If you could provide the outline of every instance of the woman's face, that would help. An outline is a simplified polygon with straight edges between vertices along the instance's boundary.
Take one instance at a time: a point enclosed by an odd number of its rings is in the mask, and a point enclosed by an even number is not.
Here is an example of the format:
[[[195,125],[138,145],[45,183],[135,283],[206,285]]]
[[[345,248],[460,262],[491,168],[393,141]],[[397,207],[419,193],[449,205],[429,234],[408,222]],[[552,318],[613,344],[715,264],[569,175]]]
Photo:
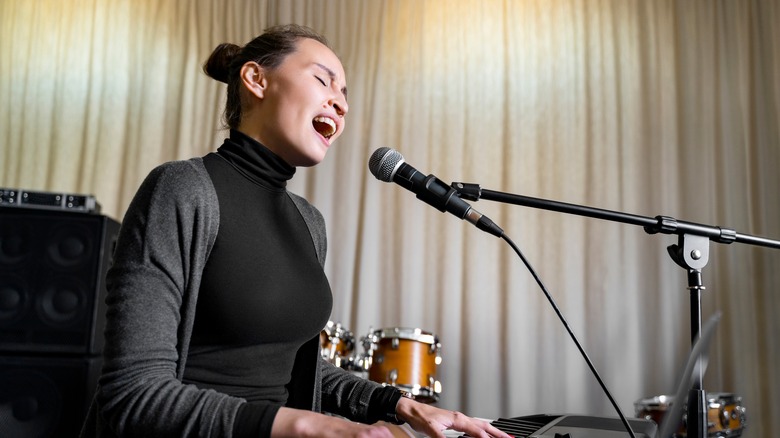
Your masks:
[[[259,116],[253,119],[257,126],[258,140],[292,166],[312,166],[322,161],[329,147],[344,130],[344,117],[348,111],[345,74],[340,60],[328,47],[313,39],[303,38],[297,42],[297,50],[289,54],[276,69],[261,71],[264,78],[262,93],[258,107]]]

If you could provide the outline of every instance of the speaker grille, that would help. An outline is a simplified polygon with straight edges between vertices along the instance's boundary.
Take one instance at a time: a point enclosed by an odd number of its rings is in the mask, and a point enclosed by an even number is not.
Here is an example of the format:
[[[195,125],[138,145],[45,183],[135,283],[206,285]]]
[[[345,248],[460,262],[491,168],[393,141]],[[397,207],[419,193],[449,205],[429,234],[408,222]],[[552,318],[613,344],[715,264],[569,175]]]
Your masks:
[[[11,437],[40,438],[47,437],[77,437],[98,378],[101,362],[100,358],[73,358],[0,356],[0,437]]]
[[[0,352],[55,352],[85,354],[99,354],[102,348],[104,319],[105,275],[109,265],[119,224],[105,216],[80,213],[12,208],[0,208]]]

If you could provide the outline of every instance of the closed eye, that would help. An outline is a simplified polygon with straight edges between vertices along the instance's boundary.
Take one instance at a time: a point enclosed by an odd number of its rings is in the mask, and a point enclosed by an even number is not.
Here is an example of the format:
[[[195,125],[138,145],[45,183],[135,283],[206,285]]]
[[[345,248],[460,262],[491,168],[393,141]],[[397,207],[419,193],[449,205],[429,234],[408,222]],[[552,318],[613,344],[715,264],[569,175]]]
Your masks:
[[[327,86],[325,81],[321,78],[320,77],[315,75],[315,77],[323,86]]]

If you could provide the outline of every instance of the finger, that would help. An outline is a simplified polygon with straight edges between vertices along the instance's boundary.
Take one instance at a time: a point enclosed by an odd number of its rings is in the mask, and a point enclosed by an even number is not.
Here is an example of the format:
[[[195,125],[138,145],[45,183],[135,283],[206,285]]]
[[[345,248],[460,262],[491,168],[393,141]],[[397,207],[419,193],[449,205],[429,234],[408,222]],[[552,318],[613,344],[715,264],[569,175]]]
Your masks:
[[[503,432],[490,424],[489,422],[469,417],[459,412],[454,412],[454,417],[453,428],[460,431],[464,432],[477,438],[488,438],[492,437],[499,438],[511,438],[511,436]]]
[[[484,429],[488,426],[485,422],[470,417],[458,411],[452,411],[452,424],[451,428],[460,431],[464,432],[476,438],[488,438],[487,433]]]
[[[480,428],[488,433],[490,437],[499,438],[513,438],[512,436],[500,430],[494,426],[489,422],[482,420],[472,419]]]
[[[488,428],[486,429],[490,435],[491,436],[497,438],[514,438],[513,436],[506,433],[489,424],[488,423]]]

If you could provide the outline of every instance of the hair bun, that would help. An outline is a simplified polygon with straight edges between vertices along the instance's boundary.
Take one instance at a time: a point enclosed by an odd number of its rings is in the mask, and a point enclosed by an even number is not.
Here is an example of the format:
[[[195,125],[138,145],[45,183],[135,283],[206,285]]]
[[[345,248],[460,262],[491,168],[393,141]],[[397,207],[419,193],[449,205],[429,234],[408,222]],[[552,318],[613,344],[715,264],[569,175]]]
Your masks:
[[[238,45],[230,43],[222,43],[216,47],[209,57],[203,65],[203,71],[209,76],[214,79],[224,83],[228,83],[230,66],[233,59],[243,50]]]

